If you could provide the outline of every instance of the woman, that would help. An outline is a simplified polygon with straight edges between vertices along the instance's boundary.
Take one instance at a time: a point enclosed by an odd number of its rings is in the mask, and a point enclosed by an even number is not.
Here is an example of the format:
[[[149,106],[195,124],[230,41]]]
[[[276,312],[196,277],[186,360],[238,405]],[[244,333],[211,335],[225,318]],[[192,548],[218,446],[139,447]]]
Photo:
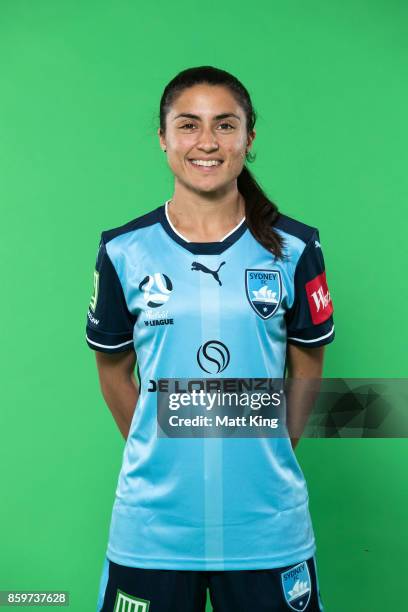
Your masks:
[[[324,345],[334,340],[333,310],[325,278],[324,262],[317,229],[278,213],[277,207],[268,199],[244,164],[255,139],[255,113],[247,89],[230,73],[207,66],[182,71],[165,87],[160,104],[159,140],[175,179],[173,196],[162,205],[120,227],[102,232],[96,264],[94,290],[87,319],[87,344],[95,350],[102,392],[126,442],[113,510],[107,552],[100,584],[98,610],[130,610],[138,612],[204,612],[207,587],[213,607],[217,612],[299,610],[322,611],[316,571],[315,542],[308,507],[307,485],[293,451],[298,436],[260,435],[255,432],[240,433],[238,419],[232,419],[232,429],[214,426],[215,415],[234,414],[223,407],[224,398],[233,390],[240,399],[266,381],[284,377],[286,368],[293,378],[321,377]],[[196,427],[182,418],[199,413],[209,421]],[[205,403],[216,390],[217,406]],[[195,411],[193,397],[203,401]],[[137,360],[138,383],[133,374]],[[194,397],[193,387],[204,394]]]

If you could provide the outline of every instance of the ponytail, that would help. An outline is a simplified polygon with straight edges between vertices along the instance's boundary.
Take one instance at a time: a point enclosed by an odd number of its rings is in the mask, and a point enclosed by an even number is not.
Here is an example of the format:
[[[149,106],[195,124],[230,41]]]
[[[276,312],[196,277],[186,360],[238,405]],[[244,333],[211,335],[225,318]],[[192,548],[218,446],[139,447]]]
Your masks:
[[[273,253],[276,259],[283,259],[283,237],[273,227],[273,225],[279,215],[278,208],[273,202],[269,200],[260,186],[248,168],[244,165],[240,175],[238,176],[237,183],[239,191],[245,199],[245,208],[246,222],[250,231],[253,235],[265,248]]]

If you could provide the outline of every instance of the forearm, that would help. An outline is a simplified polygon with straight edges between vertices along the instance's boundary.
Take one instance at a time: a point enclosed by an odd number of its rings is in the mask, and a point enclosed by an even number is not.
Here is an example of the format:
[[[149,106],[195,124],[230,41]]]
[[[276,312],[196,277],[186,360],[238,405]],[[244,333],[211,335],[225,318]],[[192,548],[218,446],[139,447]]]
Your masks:
[[[101,387],[104,398],[109,408],[120,431],[125,439],[127,439],[131,423],[134,413],[139,394],[137,382],[133,373],[129,377],[119,377],[113,381],[111,380],[104,383]]]
[[[106,403],[109,408],[120,431],[125,439],[127,439],[131,423],[139,395],[139,387],[135,377],[134,371],[136,360],[134,351],[126,351],[128,352],[111,355],[106,355],[96,351],[96,356],[101,390]]]
[[[324,347],[305,349],[291,345],[288,349],[288,378],[286,382],[287,429],[293,448],[295,448],[304,430],[318,395],[323,368],[323,361]]]
[[[287,420],[287,429],[292,445],[293,450],[298,443],[303,433],[315,403],[318,393],[319,379],[313,381],[308,377],[306,378],[294,375],[286,384]]]

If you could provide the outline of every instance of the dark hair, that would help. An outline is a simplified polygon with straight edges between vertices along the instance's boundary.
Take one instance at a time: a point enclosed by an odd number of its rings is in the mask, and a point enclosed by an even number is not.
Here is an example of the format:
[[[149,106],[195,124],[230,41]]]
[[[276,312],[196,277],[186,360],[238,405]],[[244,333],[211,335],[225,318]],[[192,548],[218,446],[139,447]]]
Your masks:
[[[252,104],[249,93],[242,83],[233,75],[223,70],[210,66],[201,66],[187,69],[180,72],[165,86],[160,102],[160,130],[165,134],[166,116],[175,100],[182,91],[194,85],[205,83],[211,85],[220,85],[228,88],[245,113],[246,117],[247,134],[253,130],[256,120],[256,112]],[[245,211],[247,224],[252,234],[265,248],[273,253],[276,258],[282,258],[284,241],[281,235],[274,229],[273,225],[279,214],[277,205],[268,198],[245,164],[237,180],[237,186],[239,191],[245,199]],[[248,162],[254,161],[255,156],[248,152],[245,157]]]

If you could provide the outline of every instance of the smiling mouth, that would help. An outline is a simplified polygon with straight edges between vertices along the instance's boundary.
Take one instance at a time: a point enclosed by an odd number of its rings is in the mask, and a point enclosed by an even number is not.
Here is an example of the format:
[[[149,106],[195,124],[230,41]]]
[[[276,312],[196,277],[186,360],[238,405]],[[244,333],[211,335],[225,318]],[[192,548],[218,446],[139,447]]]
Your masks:
[[[206,173],[210,173],[221,167],[223,163],[223,160],[215,160],[219,162],[219,163],[204,164],[194,163],[193,159],[188,159],[188,161],[191,166],[199,171]],[[209,160],[207,161],[211,161],[213,160]]]

